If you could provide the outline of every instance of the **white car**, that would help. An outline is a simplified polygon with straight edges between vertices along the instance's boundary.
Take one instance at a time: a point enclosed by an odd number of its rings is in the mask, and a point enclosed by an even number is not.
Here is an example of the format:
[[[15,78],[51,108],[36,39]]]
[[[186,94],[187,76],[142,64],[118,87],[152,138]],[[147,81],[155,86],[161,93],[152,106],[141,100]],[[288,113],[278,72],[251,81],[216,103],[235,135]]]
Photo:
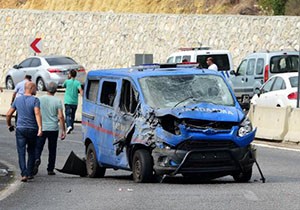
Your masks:
[[[251,103],[254,105],[274,107],[283,107],[290,106],[294,108],[295,108],[297,103],[297,99],[298,73],[296,72],[292,73],[287,73],[277,74],[273,76],[269,79],[267,81],[253,97],[252,96]]]
[[[16,84],[20,82],[24,79],[25,75],[32,75],[32,81],[36,84],[39,91],[47,90],[48,84],[51,82],[55,82],[61,88],[68,75],[68,71],[75,70],[77,73],[76,79],[80,81],[83,86],[86,76],[86,72],[83,66],[79,64],[71,58],[66,56],[53,55],[51,56],[32,56],[26,59],[19,64],[13,66],[13,68],[8,71],[5,77],[5,83],[7,89],[14,89]]]

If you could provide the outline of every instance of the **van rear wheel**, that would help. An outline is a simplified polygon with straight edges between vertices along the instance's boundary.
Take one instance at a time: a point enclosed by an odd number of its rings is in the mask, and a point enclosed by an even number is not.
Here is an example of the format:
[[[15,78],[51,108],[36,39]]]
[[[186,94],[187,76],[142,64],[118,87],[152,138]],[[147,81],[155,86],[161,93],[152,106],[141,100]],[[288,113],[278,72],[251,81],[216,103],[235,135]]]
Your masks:
[[[152,158],[149,152],[150,151],[148,151],[144,149],[138,149],[134,154],[132,163],[133,179],[135,182],[140,183],[151,182],[149,181],[153,180],[153,169]]]
[[[104,177],[106,170],[106,168],[102,167],[100,167],[97,161],[96,153],[94,147],[92,143],[90,143],[87,149],[86,158],[86,166],[88,177],[93,178]]]

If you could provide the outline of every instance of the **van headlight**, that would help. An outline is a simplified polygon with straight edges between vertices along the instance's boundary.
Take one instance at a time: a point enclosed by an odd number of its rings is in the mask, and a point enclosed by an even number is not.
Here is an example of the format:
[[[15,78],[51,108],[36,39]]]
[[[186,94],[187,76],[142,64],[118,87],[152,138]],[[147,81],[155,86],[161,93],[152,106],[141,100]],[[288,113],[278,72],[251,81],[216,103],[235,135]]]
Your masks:
[[[253,129],[251,122],[248,117],[245,117],[245,118],[241,124],[240,124],[238,132],[238,136],[241,137],[242,137],[250,133]]]

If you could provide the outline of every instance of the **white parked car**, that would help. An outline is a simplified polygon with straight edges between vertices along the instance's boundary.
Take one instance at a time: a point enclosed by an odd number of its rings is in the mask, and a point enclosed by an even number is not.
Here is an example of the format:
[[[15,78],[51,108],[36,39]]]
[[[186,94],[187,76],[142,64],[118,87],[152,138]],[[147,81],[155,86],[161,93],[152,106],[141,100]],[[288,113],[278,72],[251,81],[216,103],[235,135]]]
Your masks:
[[[83,86],[85,80],[86,74],[85,68],[79,64],[71,58],[67,56],[51,55],[53,56],[32,56],[26,59],[19,64],[13,66],[13,68],[8,71],[5,77],[5,83],[7,89],[14,89],[15,85],[24,79],[25,75],[32,75],[32,81],[36,84],[39,91],[47,90],[48,84],[51,82],[55,82],[61,88],[68,75],[68,71],[75,70],[77,73],[76,79],[80,81]]]
[[[283,107],[290,106],[294,108],[295,108],[297,103],[297,99],[298,73],[296,72],[292,73],[287,73],[277,74],[273,76],[269,79],[267,81],[257,92],[253,97],[250,102],[254,105],[264,106],[277,107]]]

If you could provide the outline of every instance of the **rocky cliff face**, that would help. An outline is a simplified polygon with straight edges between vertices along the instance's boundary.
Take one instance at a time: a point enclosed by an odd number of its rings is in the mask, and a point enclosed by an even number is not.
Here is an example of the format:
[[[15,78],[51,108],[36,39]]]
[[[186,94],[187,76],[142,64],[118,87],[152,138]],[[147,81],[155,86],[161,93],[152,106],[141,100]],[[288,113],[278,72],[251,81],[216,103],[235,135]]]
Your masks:
[[[106,12],[110,11],[116,13],[151,13],[184,14],[243,14],[254,15],[259,13],[259,10],[256,5],[257,0],[75,0],[33,0],[0,0],[0,8],[21,9],[47,10],[64,11],[97,11]]]

